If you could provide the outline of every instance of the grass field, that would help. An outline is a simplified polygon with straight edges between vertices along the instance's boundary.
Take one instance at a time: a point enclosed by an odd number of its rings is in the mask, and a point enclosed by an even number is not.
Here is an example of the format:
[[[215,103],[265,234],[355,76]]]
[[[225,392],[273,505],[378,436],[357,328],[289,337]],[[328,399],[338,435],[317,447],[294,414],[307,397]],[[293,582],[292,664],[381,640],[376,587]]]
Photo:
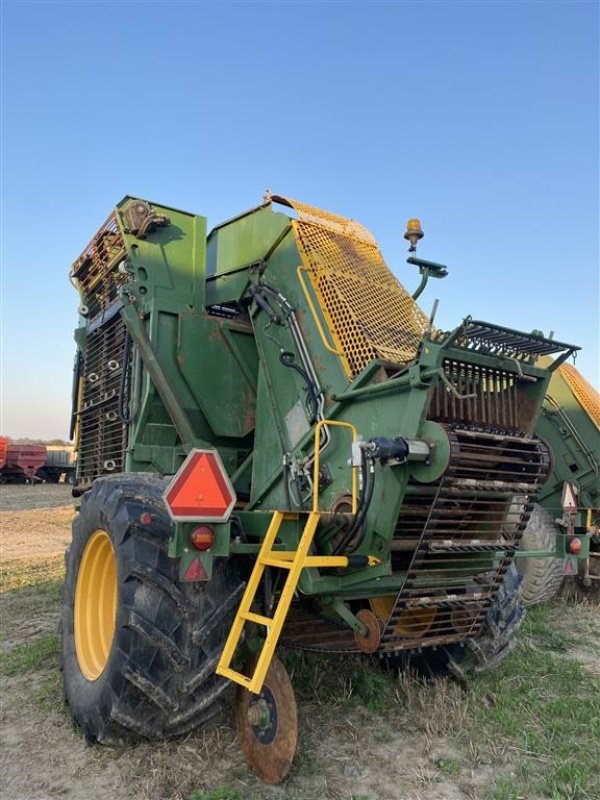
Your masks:
[[[0,679],[2,693],[0,766],[4,777],[0,791],[1,798],[42,798],[182,800],[421,800],[598,800],[600,796],[600,608],[594,603],[557,601],[530,609],[520,632],[520,644],[498,670],[476,676],[466,685],[444,678],[426,683],[411,675],[386,672],[364,657],[326,657],[292,651],[282,653],[296,690],[300,715],[299,749],[291,774],[282,787],[266,787],[248,771],[239,753],[231,720],[231,703],[207,729],[175,741],[143,744],[121,749],[88,746],[72,727],[62,700],[57,635],[63,560],[59,555],[44,562],[22,558],[2,564]]]

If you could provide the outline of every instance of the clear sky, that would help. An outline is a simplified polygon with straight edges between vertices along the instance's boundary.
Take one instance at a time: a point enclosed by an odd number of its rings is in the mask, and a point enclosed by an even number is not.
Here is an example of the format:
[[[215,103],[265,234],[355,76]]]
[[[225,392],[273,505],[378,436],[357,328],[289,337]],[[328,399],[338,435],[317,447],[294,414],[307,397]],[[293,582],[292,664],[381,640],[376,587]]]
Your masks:
[[[421,301],[426,309],[439,297],[438,325],[452,328],[465,314],[526,330],[538,328],[584,347],[576,365],[595,384],[598,380],[599,301],[598,202],[598,121],[599,5],[595,2],[130,2],[11,2],[3,1],[3,166],[2,433],[10,436],[59,437],[67,436],[77,297],[67,278],[69,266],[124,193],[207,215],[211,226],[258,203],[267,188],[360,220],[374,232],[392,269],[412,291],[419,277],[405,263],[404,223],[409,216],[421,217],[426,234],[418,255],[450,265],[449,278],[431,283]]]

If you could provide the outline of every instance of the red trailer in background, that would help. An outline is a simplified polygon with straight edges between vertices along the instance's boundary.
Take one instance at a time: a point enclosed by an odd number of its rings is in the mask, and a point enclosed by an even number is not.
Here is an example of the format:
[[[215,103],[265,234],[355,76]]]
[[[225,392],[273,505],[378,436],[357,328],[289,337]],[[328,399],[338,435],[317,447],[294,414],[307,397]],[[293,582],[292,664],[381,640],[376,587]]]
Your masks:
[[[6,447],[5,461],[3,467],[1,467],[1,480],[4,482],[20,482],[24,481],[33,483],[36,479],[36,474],[40,468],[44,465],[47,455],[47,450],[45,445],[28,444],[16,444],[8,443]]]
[[[2,470],[6,462],[6,457],[8,446],[8,439],[5,437],[0,437],[0,470]]]

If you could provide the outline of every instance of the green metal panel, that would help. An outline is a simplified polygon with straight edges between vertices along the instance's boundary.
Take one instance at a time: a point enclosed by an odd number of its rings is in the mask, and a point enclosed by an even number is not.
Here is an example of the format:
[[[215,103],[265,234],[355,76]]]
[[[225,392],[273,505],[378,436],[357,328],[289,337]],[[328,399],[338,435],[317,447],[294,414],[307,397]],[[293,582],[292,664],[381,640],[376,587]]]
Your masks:
[[[193,312],[183,312],[179,318],[177,366],[191,390],[195,402],[201,410],[215,436],[242,438],[252,433],[255,424],[258,359],[251,327]]]
[[[133,420],[126,424],[126,470],[173,474],[193,446],[217,448],[237,491],[239,503],[230,524],[219,526],[216,548],[200,557],[209,576],[213,557],[256,552],[275,510],[297,511],[299,518],[282,523],[280,545],[295,550],[315,490],[324,516],[314,538],[317,553],[330,554],[343,531],[340,513],[352,490],[349,431],[331,426],[320,456],[318,487],[311,483],[316,418],[352,423],[364,440],[416,439],[431,449],[427,462],[373,462],[372,499],[364,515],[361,535],[353,545],[354,554],[377,556],[379,565],[324,572],[312,567],[303,571],[299,586],[302,594],[326,596],[343,620],[353,622],[348,607],[333,602],[334,596],[353,599],[397,594],[411,574],[411,558],[402,556],[407,520],[435,504],[451,460],[460,449],[469,450],[468,438],[451,444],[447,428],[487,437],[494,442],[470,467],[482,478],[479,486],[463,475],[460,514],[448,536],[468,536],[469,517],[478,503],[490,505],[491,515],[478,518],[478,536],[494,528],[491,521],[506,517],[510,496],[504,487],[501,501],[497,500],[505,453],[503,435],[519,440],[533,430],[551,373],[529,357],[513,358],[511,348],[470,343],[465,322],[450,334],[426,334],[410,362],[394,365],[375,357],[353,378],[326,338],[334,336],[326,308],[312,305],[296,271],[303,261],[297,237],[288,217],[266,203],[212,230],[207,239],[205,218],[150,203],[147,231],[131,225],[137,200],[125,197],[115,212],[126,255],[119,269],[118,312],[131,339],[128,406]],[[492,550],[438,558],[436,569],[447,567],[444,586],[474,594],[478,583],[457,578],[476,561],[478,573],[502,576],[503,557]],[[189,525],[174,524],[170,554],[181,559],[181,571],[190,563]],[[81,350],[87,348],[92,324],[88,319],[84,333],[76,333]],[[106,260],[105,268],[114,279],[116,265]],[[501,329],[493,335],[510,337],[514,332]]]
[[[596,509],[600,507],[600,431],[586,410],[578,401],[569,385],[559,370],[552,374],[541,416],[537,422],[536,431],[549,445],[553,455],[553,470],[540,495],[540,502],[554,518],[562,515],[561,499],[564,483],[569,481],[578,488],[578,504],[581,511],[577,527],[585,527],[585,509]]]

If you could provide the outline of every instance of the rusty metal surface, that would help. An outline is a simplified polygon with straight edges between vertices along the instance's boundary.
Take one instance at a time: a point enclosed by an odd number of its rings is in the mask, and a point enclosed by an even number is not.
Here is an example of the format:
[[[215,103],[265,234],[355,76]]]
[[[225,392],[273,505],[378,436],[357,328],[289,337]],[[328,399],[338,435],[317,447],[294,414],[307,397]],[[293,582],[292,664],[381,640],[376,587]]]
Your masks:
[[[428,417],[433,420],[444,422],[463,422],[471,425],[478,424],[491,427],[498,426],[504,430],[511,429],[518,430],[524,428],[520,412],[518,378],[513,372],[445,358],[443,365],[445,373],[457,392],[466,398],[461,400],[442,383],[437,383],[432,396]]]
[[[129,368],[126,364],[126,328],[120,315],[116,314],[105,324],[88,333],[82,371],[83,392],[79,410],[80,430],[77,472],[77,485],[88,484],[99,476],[120,472],[124,470],[124,454],[126,445],[127,427],[119,417],[119,394],[123,369]],[[130,390],[127,384],[126,393]]]
[[[360,652],[352,631],[341,623],[337,624],[328,621],[304,607],[297,605],[292,607],[285,624],[280,640],[281,646],[312,651],[346,653],[344,652]]]
[[[116,298],[118,288],[129,278],[117,268],[126,255],[125,245],[118,226],[116,217],[113,213],[96,234],[73,265],[71,271],[71,277],[81,294],[83,303],[88,307],[88,317],[92,318],[107,309]]]
[[[378,651],[391,652],[460,642],[478,635],[487,611],[502,583],[521,539],[530,511],[533,496],[545,480],[550,464],[548,451],[539,439],[496,429],[492,431],[453,425],[446,427],[452,446],[450,468],[436,486],[412,483],[397,523],[392,546],[392,569],[395,574],[406,574],[406,580],[399,595],[373,607],[386,623]],[[282,645],[303,649],[343,653],[360,651],[350,629],[321,618],[310,609],[298,606],[292,609],[281,638]],[[377,608],[385,608],[384,616]]]
[[[567,351],[572,351],[580,349],[574,346],[541,336],[533,333],[529,334],[486,322],[469,319],[465,321],[463,334],[464,338],[472,348],[519,358],[531,356],[535,357]]]
[[[247,763],[266,783],[275,784],[280,783],[288,773],[296,750],[297,740],[297,708],[293,689],[288,674],[278,658],[274,657],[265,680],[263,691],[260,696],[254,695],[239,685],[237,689],[235,716],[237,730],[241,748]],[[262,738],[260,728],[251,724],[256,716],[251,710],[251,705],[260,697],[273,708],[267,736]],[[255,659],[246,665],[246,674],[252,674],[255,667]]]
[[[365,625],[367,629],[367,635],[363,636],[355,631],[354,636],[357,646],[362,652],[369,653],[375,652],[379,646],[381,638],[381,628],[379,619],[373,612],[368,609],[360,609],[356,615],[357,619]]]
[[[419,544],[412,553],[400,551],[393,553],[392,569],[406,573],[406,579],[387,620],[382,639],[383,648],[414,647],[416,632],[421,646],[446,644],[477,636],[489,606],[500,587],[522,537],[531,506],[531,500],[545,480],[550,464],[548,451],[537,438],[463,428],[453,425],[447,427],[452,449],[449,469],[436,487],[415,487],[400,515],[394,538],[418,538]],[[421,616],[414,612],[428,608],[436,614],[423,631]],[[398,622],[402,622],[403,636],[398,636]]]

